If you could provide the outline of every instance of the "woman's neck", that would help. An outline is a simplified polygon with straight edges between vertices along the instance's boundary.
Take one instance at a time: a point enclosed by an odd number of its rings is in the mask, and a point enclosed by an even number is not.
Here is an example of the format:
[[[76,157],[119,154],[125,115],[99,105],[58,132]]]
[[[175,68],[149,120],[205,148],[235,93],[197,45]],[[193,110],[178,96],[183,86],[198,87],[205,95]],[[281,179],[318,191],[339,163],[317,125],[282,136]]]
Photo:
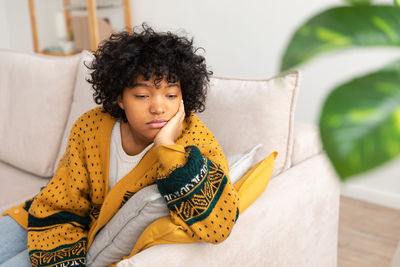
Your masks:
[[[143,138],[138,137],[140,136],[135,136],[129,125],[129,123],[121,121],[120,125],[121,139],[122,146],[125,153],[131,156],[137,155],[138,154],[144,150],[147,146],[151,144],[151,141],[148,141]]]

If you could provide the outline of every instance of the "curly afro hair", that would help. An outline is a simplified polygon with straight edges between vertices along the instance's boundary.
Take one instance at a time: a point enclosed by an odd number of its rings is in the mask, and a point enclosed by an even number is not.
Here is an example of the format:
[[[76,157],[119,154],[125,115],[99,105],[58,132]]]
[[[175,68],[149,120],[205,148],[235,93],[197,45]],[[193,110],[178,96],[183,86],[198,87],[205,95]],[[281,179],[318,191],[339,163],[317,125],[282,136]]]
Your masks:
[[[156,32],[145,24],[141,24],[143,31],[130,33],[126,31],[112,34],[109,39],[103,42],[94,54],[94,60],[88,68],[92,71],[88,80],[95,91],[93,95],[95,102],[103,105],[105,112],[116,118],[121,118],[124,122],[128,122],[125,113],[117,103],[117,99],[123,92],[125,88],[132,86],[137,76],[142,75],[147,81],[155,75],[155,83],[159,83],[164,77],[169,83],[180,82],[183,100],[185,104],[186,118],[193,112],[202,112],[205,108],[206,94],[209,82],[209,77],[213,73],[206,68],[205,57],[195,54],[200,48],[193,47],[193,40],[168,32]]]

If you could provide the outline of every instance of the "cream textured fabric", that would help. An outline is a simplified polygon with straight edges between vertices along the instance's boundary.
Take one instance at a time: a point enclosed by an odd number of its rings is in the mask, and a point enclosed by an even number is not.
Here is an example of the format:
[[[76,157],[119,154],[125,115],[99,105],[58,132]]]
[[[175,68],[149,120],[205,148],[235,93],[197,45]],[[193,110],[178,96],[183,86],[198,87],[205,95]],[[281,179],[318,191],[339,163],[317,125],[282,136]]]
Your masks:
[[[198,115],[216,137],[228,157],[232,155],[247,151],[255,145],[260,143],[264,145],[255,157],[255,162],[260,161],[274,151],[278,151],[279,155],[276,160],[273,176],[289,168],[292,154],[293,141],[294,111],[300,76],[299,71],[293,71],[267,80],[243,80],[213,77],[207,97],[206,110]]]
[[[0,50],[0,148],[0,160],[27,171],[43,177],[48,177],[52,175],[58,151],[69,114],[76,74],[77,65],[79,61],[79,56],[63,57],[56,57]]]
[[[64,153],[70,132],[74,122],[85,112],[97,106],[93,99],[93,95],[94,91],[91,86],[86,80],[89,76],[90,71],[83,63],[90,64],[94,57],[91,52],[84,50],[80,55],[79,66],[78,64],[76,79],[74,87],[73,99],[72,104],[70,108],[69,117],[65,129],[64,134],[58,154],[56,162],[54,166],[53,172],[54,174],[59,161]]]
[[[293,167],[271,180],[267,188],[253,204],[241,214],[230,235],[225,241],[217,245],[200,242],[189,244],[159,245],[151,247],[130,258],[119,263],[117,267],[152,267],[168,265],[178,267],[190,263],[190,266],[197,267],[208,266],[215,267],[236,266],[257,267],[261,266],[276,267],[288,266],[305,267],[316,266],[333,267],[337,266],[338,219],[340,191],[338,179],[325,154],[319,154]]]
[[[292,162],[291,166],[294,166],[311,157],[322,152],[323,148],[322,149],[322,144],[320,139],[318,126],[311,124],[302,123],[298,122],[295,122],[294,131],[294,141],[292,157]]]

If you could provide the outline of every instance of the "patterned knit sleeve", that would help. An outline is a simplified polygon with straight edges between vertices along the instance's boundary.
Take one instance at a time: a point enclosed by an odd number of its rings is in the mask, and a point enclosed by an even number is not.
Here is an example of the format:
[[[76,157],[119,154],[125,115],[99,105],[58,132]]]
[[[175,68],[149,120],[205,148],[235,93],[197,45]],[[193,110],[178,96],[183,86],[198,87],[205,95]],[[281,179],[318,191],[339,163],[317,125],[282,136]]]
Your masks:
[[[90,205],[89,196],[89,185],[87,179],[88,175],[85,165],[82,146],[82,141],[79,132],[79,127],[75,124],[71,131],[68,144],[65,152],[58,165],[55,175],[45,188],[27,205],[28,211],[28,249],[32,266],[86,266],[85,261],[87,238],[87,232],[90,221],[89,212]]]
[[[156,152],[159,158],[160,164],[160,168],[157,174],[157,184],[160,192],[166,201],[172,220],[175,224],[183,226],[186,232],[193,238],[203,241],[216,244],[225,240],[229,235],[239,215],[239,211],[238,207],[239,201],[237,193],[232,185],[228,176],[228,167],[225,158],[219,145],[214,143],[212,146],[186,146],[178,145],[160,146],[156,147]]]

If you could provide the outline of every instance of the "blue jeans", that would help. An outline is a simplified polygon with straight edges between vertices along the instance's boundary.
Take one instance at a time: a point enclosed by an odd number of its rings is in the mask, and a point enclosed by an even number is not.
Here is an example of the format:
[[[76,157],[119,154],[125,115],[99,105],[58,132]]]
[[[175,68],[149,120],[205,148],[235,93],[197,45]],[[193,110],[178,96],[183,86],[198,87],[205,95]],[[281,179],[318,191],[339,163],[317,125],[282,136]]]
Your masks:
[[[27,248],[27,231],[22,227],[13,219],[9,216],[0,217],[0,267],[27,267],[32,266],[29,258],[29,254]]]

